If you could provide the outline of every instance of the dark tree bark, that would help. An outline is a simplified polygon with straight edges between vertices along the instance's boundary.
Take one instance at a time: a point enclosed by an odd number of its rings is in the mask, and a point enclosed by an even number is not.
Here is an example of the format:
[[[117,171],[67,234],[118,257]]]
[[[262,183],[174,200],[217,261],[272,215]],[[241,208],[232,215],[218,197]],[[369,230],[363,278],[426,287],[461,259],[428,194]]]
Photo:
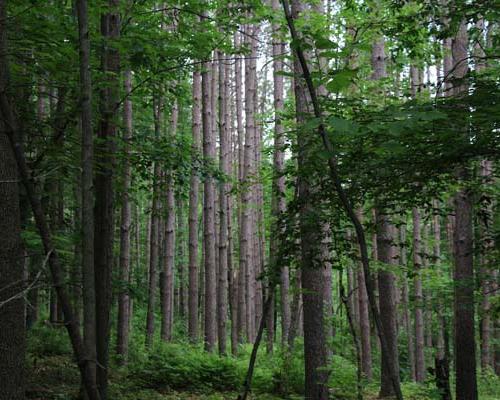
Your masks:
[[[96,379],[96,302],[94,256],[94,212],[93,163],[93,147],[92,114],[91,96],[90,53],[89,31],[86,1],[78,1],[77,8],[79,25],[80,59],[81,113],[82,144],[81,157],[82,161],[81,190],[82,218],[82,255],[83,317],[84,357],[88,360],[88,370],[95,385]]]
[[[130,309],[130,299],[128,287],[130,280],[131,238],[131,206],[129,198],[129,192],[131,184],[130,149],[130,142],[132,138],[132,101],[129,96],[131,92],[132,80],[131,71],[127,70],[124,74],[124,89],[126,98],[124,102],[123,109],[124,132],[123,137],[124,146],[123,150],[124,154],[123,163],[123,190],[121,202],[120,245],[120,259],[119,263],[120,285],[121,289],[118,295],[117,353],[120,357],[120,362],[126,363],[128,353]]]
[[[118,109],[119,95],[119,52],[114,41],[120,37],[120,30],[119,0],[109,0],[109,11],[101,17],[101,34],[104,40],[104,45],[101,56],[101,67],[106,76],[106,85],[100,92],[100,118],[97,136],[100,140],[100,144],[96,148],[96,161],[100,167],[96,171],[95,181],[94,238],[94,256],[96,291],[96,332],[97,354],[97,384],[102,400],[107,399],[110,328],[110,315],[112,288],[111,283],[113,262],[114,227],[114,178],[116,143],[116,117]]]
[[[1,350],[0,363],[0,380],[2,387],[0,391],[0,400],[24,400],[25,380],[24,362],[26,348],[24,327],[25,321],[24,316],[25,306],[22,294],[24,283],[23,258],[24,253],[21,236],[20,201],[19,192],[19,177],[17,165],[7,133],[7,122],[4,122],[4,115],[0,115],[0,232],[2,232],[2,244],[0,248],[0,346]],[[5,92],[8,88],[7,55],[7,0],[0,0],[0,92]]]

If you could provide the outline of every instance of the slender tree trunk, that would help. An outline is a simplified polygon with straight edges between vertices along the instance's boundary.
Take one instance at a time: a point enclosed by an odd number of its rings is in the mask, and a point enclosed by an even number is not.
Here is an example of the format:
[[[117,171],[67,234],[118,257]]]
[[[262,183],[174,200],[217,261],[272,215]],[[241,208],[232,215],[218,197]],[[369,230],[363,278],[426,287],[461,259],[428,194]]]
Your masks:
[[[157,270],[159,263],[159,254],[160,216],[159,212],[160,208],[161,176],[160,164],[157,160],[154,164],[153,179],[153,196],[151,213],[150,234],[149,269],[148,294],[147,316],[146,325],[146,347],[152,346],[155,327],[155,310],[157,286]],[[163,106],[157,96],[153,96],[153,107],[155,138],[159,140],[161,129],[161,124],[163,112]]]
[[[162,311],[161,330],[161,339],[165,341],[172,341],[172,330],[174,295],[174,278],[175,256],[175,183],[173,175],[173,171],[169,169],[165,171],[166,181],[165,215],[164,244],[164,256],[162,281],[161,306]],[[174,100],[171,111],[168,134],[173,142],[176,134],[178,119],[178,109],[177,100]]]
[[[123,112],[124,126],[125,126],[123,139],[124,143],[123,176],[123,186],[121,215],[120,236],[120,281],[121,289],[118,296],[118,315],[117,338],[117,353],[121,358],[121,362],[125,363],[128,355],[130,298],[128,290],[128,286],[130,282],[131,238],[131,205],[129,199],[129,192],[131,184],[131,171],[129,159],[130,149],[130,143],[132,136],[132,102],[129,96],[124,101]],[[131,80],[131,71],[127,70],[124,74],[125,97],[130,95],[132,83]]]
[[[395,291],[396,291],[394,274],[389,271],[379,271],[378,277],[379,293],[379,304],[382,327],[382,333],[385,337],[387,341],[386,354],[382,354],[381,371],[381,382],[380,397],[386,397],[394,395],[394,384],[393,379],[399,380],[399,367],[397,343],[397,315],[395,301]],[[394,264],[396,255],[394,244],[394,228],[384,210],[378,210],[376,218],[377,222],[377,238],[378,260],[387,264]],[[385,44],[383,39],[377,39],[374,43],[372,47],[371,61],[373,70],[372,79],[377,80],[386,77],[385,50]],[[392,376],[391,370],[397,372]]]
[[[491,314],[492,308],[490,299],[491,295],[495,293],[493,290],[492,268],[492,250],[494,247],[494,241],[491,230],[493,211],[491,204],[487,204],[482,211],[482,222],[480,226],[480,231],[482,240],[481,274],[481,290],[482,298],[480,306],[480,312],[481,318],[480,322],[481,332],[481,368],[484,372],[488,367],[494,367],[493,357],[492,357],[491,334],[493,330]],[[493,180],[493,165],[491,161],[484,159],[481,163],[481,176],[483,180],[483,184],[491,185]]]
[[[245,113],[246,117],[244,150],[243,157],[243,173],[241,179],[242,188],[241,209],[240,240],[240,281],[242,284],[240,287],[240,302],[241,306],[245,305],[245,311],[241,315],[246,317],[244,324],[248,341],[252,342],[254,329],[255,315],[254,308],[255,302],[252,255],[252,211],[251,207],[252,199],[252,182],[254,175],[253,163],[254,159],[254,148],[255,128],[254,107],[256,84],[256,60],[252,58],[255,54],[255,49],[252,26],[247,26],[246,31],[246,45],[252,48],[251,58],[245,59]]]
[[[216,343],[216,276],[215,239],[215,216],[214,212],[215,204],[215,185],[213,176],[207,175],[204,181],[204,208],[203,206],[204,242],[205,292],[204,300],[205,304],[204,326],[205,338],[205,349],[208,351],[213,351]],[[212,121],[211,82],[212,67],[210,63],[206,61],[202,74],[202,110],[203,116],[202,120],[203,134],[203,155],[205,162],[209,165],[215,162],[215,140],[213,136]]]
[[[382,331],[388,343],[388,351],[387,355],[382,357],[381,363],[381,382],[380,397],[388,397],[394,395],[394,390],[391,378],[391,370],[399,371],[399,367],[397,341],[397,328],[395,300],[395,277],[392,272],[380,270],[378,274],[379,288],[380,295],[379,300],[379,304],[382,326]],[[377,213],[377,220],[378,232],[377,236],[379,261],[394,266],[396,257],[394,243],[394,237],[395,229],[389,220],[388,216],[383,214],[379,210]],[[390,367],[387,363],[391,363]]]
[[[218,338],[218,345],[219,353],[223,355],[226,354],[226,333],[227,311],[228,270],[228,185],[226,181],[229,177],[231,173],[230,164],[230,148],[231,144],[230,140],[228,123],[227,82],[226,69],[224,55],[220,52],[218,52],[220,60],[219,65],[219,136],[220,140],[219,163],[219,167],[224,176],[224,180],[219,183],[219,254],[217,300]]]
[[[425,358],[424,319],[423,314],[424,302],[422,285],[421,270],[422,266],[421,245],[420,213],[418,209],[414,208],[412,211],[413,229],[413,262],[415,274],[414,281],[415,321],[415,377],[417,382],[423,382],[425,379]]]
[[[454,197],[455,219],[455,228],[453,234],[455,268],[454,273],[455,287],[454,291],[455,349],[456,400],[474,400],[478,399],[477,386],[475,348],[474,303],[473,238],[473,203],[472,194],[468,188],[461,188]],[[468,43],[467,26],[466,22],[462,20],[458,31],[452,42],[452,52],[454,68],[452,76],[456,79],[461,79],[466,75],[468,67],[467,62],[467,49]],[[453,96],[462,96],[467,89],[466,84],[459,82],[453,85]],[[468,172],[462,167],[456,174],[463,181],[468,181]],[[461,134],[468,135],[467,131]]]
[[[237,57],[235,64],[235,85],[236,113],[238,148],[238,179],[243,188],[240,192],[238,208],[239,242],[239,268],[237,276],[238,294],[237,328],[238,332],[238,342],[243,343],[247,330],[247,323],[246,304],[247,300],[246,285],[246,274],[245,270],[246,260],[246,253],[247,239],[243,233],[243,228],[247,228],[243,224],[245,188],[244,185],[244,136],[245,134],[243,124],[243,104],[241,88],[242,88],[242,61],[241,57]],[[239,48],[241,44],[241,38],[239,33],[235,33],[234,42],[235,48]]]
[[[407,274],[404,274],[402,278],[402,289],[401,293],[402,311],[402,324],[406,333],[407,337],[408,366],[410,373],[410,378],[413,382],[416,380],[415,361],[415,352],[414,337],[410,314],[409,290]],[[400,256],[400,261],[404,270],[408,269],[407,262],[406,237],[406,226],[404,225],[399,228]]]
[[[19,295],[24,285],[23,257],[24,253],[21,236],[21,226],[18,175],[18,170],[7,132],[8,128],[4,118],[0,118],[0,230],[2,234],[2,243],[0,250],[0,344],[1,351],[0,362],[0,380],[2,387],[0,391],[0,399],[11,400],[25,400],[25,355],[26,347],[25,338],[24,297]],[[8,90],[7,54],[7,0],[0,0],[0,92]]]
[[[189,201],[189,288],[188,311],[189,315],[188,326],[188,331],[191,341],[196,342],[198,338],[198,245],[198,217],[199,181],[198,172],[194,166],[191,171]],[[201,129],[201,73],[197,68],[193,73],[193,90],[192,94],[193,98],[192,119],[192,158],[198,157],[200,151]]]
[[[83,311],[83,346],[84,356],[87,361],[88,374],[93,386],[92,391],[96,390],[96,357],[96,295],[94,257],[94,220],[93,147],[92,113],[91,98],[92,91],[90,69],[90,48],[87,1],[79,0],[77,4],[77,10],[79,26],[79,40],[81,103],[81,120],[82,142],[81,158],[82,162],[81,189],[82,224],[82,267]]]
[[[372,380],[372,365],[371,342],[371,336],[369,312],[369,307],[368,298],[366,290],[365,277],[362,266],[358,266],[357,273],[357,284],[359,292],[358,300],[359,304],[359,325],[360,331],[361,353],[361,365],[363,374],[368,380]],[[361,208],[356,211],[361,222],[363,216]]]
[[[94,260],[95,269],[96,307],[97,381],[98,388],[102,399],[107,400],[109,346],[110,332],[111,284],[113,260],[114,226],[114,175],[116,143],[116,119],[119,97],[119,51],[114,42],[120,37],[120,29],[119,0],[109,0],[109,11],[101,17],[101,34],[104,40],[101,58],[101,67],[107,78],[106,86],[101,90],[100,107],[100,117],[98,133],[100,145],[96,147],[96,159],[100,166],[97,170],[94,183],[95,187]]]

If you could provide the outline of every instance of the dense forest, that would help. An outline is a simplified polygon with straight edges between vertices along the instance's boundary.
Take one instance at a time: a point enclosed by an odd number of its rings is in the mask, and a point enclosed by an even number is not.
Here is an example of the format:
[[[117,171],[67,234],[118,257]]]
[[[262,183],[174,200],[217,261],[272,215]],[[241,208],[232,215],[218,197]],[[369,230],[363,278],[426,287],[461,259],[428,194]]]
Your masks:
[[[211,399],[394,399],[491,400],[500,399],[500,179],[500,6],[497,0],[155,0],[0,0],[0,400],[45,399],[124,400]]]

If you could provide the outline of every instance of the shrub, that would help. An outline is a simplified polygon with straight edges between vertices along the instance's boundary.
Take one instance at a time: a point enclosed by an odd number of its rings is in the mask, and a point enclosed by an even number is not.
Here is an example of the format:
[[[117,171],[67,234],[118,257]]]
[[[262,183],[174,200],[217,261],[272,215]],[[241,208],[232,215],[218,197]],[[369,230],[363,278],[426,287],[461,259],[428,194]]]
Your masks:
[[[66,330],[62,328],[49,326],[41,323],[34,326],[28,333],[27,343],[28,353],[34,356],[42,357],[43,356],[49,356],[66,355],[71,354],[72,350],[69,342]]]

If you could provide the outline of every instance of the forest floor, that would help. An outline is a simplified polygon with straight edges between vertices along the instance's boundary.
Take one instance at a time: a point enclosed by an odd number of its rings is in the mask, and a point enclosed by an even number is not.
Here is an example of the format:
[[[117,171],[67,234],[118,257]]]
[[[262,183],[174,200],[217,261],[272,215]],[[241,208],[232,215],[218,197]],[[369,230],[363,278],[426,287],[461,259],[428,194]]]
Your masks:
[[[73,360],[67,355],[53,355],[29,360],[27,399],[34,400],[73,400],[78,398],[80,378],[78,370]],[[129,380],[125,371],[117,369],[111,371],[110,377],[109,398],[115,400],[233,400],[237,398],[237,393],[232,392],[222,393],[212,393],[206,394],[142,388],[135,386]],[[267,394],[250,395],[250,399],[275,400],[282,398]],[[297,399],[301,397],[294,396],[288,399]]]
[[[109,379],[109,400],[235,400],[246,370],[251,346],[241,347],[240,357],[222,357],[204,352],[202,348],[183,343],[158,343],[150,353],[144,351],[142,336],[131,342],[131,361],[127,367],[118,367],[116,358],[112,357]],[[75,400],[79,398],[80,377],[64,330],[38,325],[28,334],[27,381],[27,400]],[[253,383],[254,392],[248,399],[255,400],[302,399],[303,381],[303,356],[300,345],[285,366],[278,350],[272,355],[259,352]],[[344,400],[356,400],[356,368],[348,359],[339,355],[332,358],[332,372],[329,384],[333,399]],[[405,400],[436,400],[440,398],[431,379],[423,385],[407,382],[402,385]],[[500,379],[492,373],[479,376],[480,400],[500,400]],[[364,387],[364,400],[377,400],[378,384],[375,380]],[[290,393],[285,396],[278,393]]]

